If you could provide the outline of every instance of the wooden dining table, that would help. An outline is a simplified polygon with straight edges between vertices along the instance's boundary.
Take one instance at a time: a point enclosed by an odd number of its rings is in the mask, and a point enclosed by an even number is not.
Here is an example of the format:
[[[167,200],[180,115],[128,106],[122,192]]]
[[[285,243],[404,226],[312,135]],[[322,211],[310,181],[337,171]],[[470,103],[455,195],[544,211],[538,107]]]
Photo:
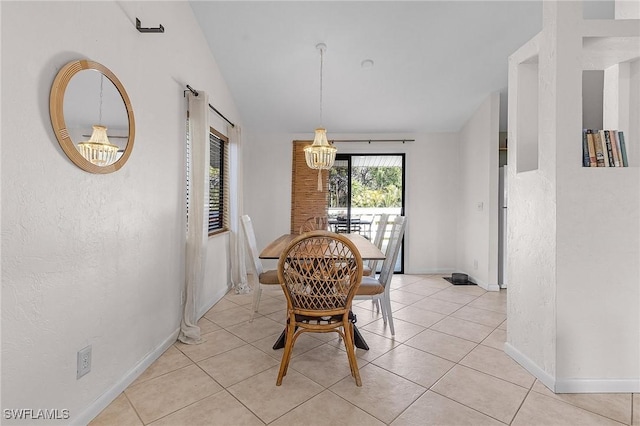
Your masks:
[[[384,260],[385,256],[383,252],[369,240],[360,234],[350,233],[346,233],[344,234],[339,234],[350,240],[357,248],[363,260]],[[282,252],[286,249],[290,242],[300,235],[298,234],[284,234],[267,245],[261,252],[259,256],[262,259],[279,259]]]
[[[375,245],[369,240],[360,234],[348,233],[339,235],[341,235],[349,239],[356,247],[360,253],[362,260],[385,260],[385,254]],[[299,234],[284,234],[267,245],[261,252],[259,256],[262,259],[279,259],[281,255],[288,246]],[[368,346],[355,325],[357,320],[355,315],[351,313],[350,316],[354,325],[354,342],[356,347],[365,350],[369,350]],[[284,347],[286,334],[284,330],[272,348],[274,349],[280,349]]]

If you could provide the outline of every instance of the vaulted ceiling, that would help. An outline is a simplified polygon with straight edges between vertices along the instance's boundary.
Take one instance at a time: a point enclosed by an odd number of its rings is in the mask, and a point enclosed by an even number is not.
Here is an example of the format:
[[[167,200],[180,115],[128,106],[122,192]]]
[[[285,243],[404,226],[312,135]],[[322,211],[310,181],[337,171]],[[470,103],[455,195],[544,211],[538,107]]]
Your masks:
[[[310,133],[321,124],[331,133],[405,133],[458,131],[491,92],[500,91],[502,104],[506,103],[508,56],[542,29],[542,2],[521,0],[499,1],[236,1],[192,1],[191,6],[238,107],[245,127],[251,130],[290,133]],[[320,52],[315,48],[319,42],[328,45],[324,56],[322,118],[320,124]],[[506,126],[506,108],[502,106],[501,128]],[[373,67],[362,66],[365,60],[373,60]]]

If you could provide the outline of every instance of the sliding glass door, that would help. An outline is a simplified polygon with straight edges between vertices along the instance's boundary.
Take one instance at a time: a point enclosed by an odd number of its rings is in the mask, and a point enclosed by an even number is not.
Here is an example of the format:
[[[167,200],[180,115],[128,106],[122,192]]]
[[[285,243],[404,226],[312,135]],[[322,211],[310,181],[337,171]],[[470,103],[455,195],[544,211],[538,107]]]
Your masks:
[[[404,154],[338,154],[334,166],[330,171],[328,209],[330,229],[336,232],[358,233],[373,241],[378,228],[378,220],[381,214],[385,213],[389,214],[389,224],[387,228],[387,233],[391,228],[391,224],[396,215],[404,215],[404,198],[405,178],[404,167],[405,159]],[[403,253],[402,248],[394,271],[403,272]],[[386,236],[383,242],[383,252],[386,246]]]

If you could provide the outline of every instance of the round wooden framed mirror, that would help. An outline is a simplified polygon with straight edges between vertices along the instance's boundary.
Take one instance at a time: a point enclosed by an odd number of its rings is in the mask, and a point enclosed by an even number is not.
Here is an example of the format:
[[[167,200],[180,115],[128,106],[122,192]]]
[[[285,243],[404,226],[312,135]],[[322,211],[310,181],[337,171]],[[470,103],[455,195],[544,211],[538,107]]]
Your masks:
[[[50,117],[56,137],[62,149],[72,162],[87,172],[104,174],[119,170],[127,161],[133,149],[135,133],[135,121],[130,100],[122,84],[110,70],[99,63],[87,60],[77,60],[66,64],[55,77],[50,94]]]

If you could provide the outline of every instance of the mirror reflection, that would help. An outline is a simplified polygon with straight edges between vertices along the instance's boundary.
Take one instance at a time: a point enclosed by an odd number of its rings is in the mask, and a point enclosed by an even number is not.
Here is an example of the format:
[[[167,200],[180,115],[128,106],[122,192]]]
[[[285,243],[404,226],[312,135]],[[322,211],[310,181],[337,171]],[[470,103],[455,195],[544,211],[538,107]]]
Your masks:
[[[59,71],[54,80],[50,95],[50,117],[56,137],[62,149],[72,162],[82,169],[92,173],[110,173],[120,169],[124,165],[131,153],[133,147],[135,134],[135,123],[130,100],[122,84],[111,71],[99,63],[87,60],[76,60],[68,63]]]
[[[65,92],[63,109],[67,128],[69,136],[80,152],[87,160],[96,165],[103,166],[112,164],[119,159],[127,146],[128,138],[128,116],[123,100],[115,85],[99,71],[88,69],[76,73],[69,82]]]

